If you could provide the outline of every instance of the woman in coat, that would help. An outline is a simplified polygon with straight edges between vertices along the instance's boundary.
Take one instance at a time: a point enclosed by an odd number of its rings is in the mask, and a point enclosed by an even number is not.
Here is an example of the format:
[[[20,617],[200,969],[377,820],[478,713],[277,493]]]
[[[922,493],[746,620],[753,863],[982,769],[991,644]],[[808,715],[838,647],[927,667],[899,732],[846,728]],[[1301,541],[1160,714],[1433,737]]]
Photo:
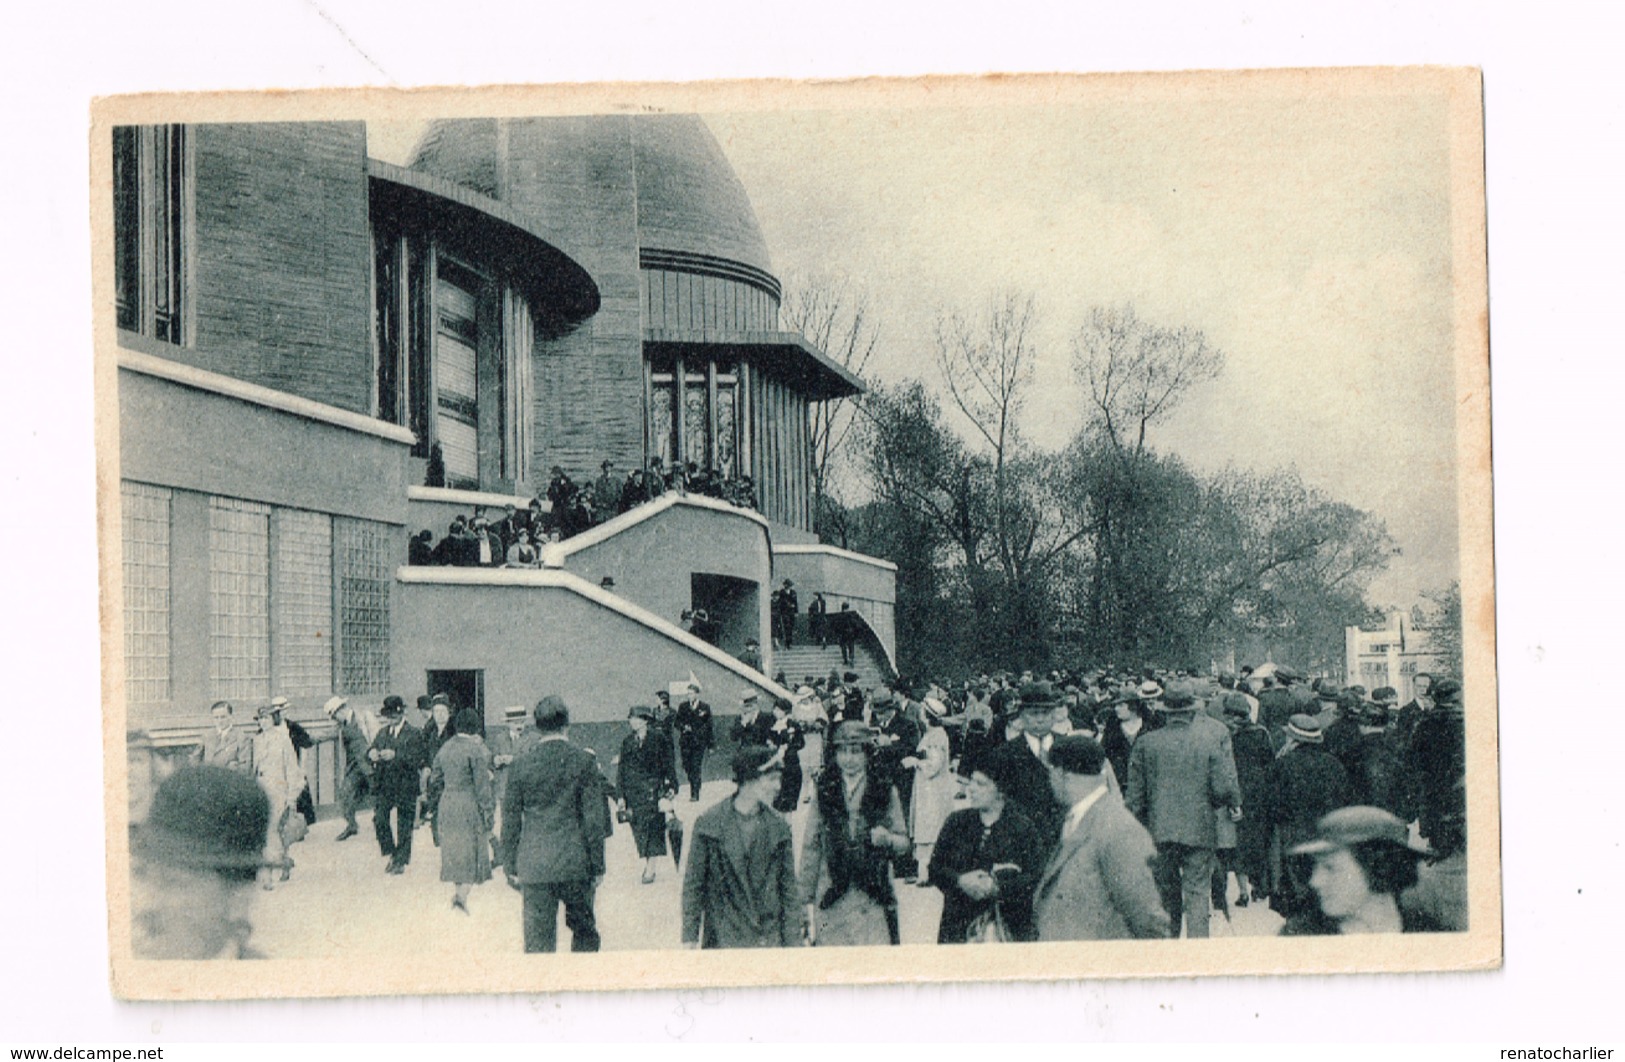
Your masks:
[[[455,884],[452,907],[468,915],[467,899],[472,886],[491,879],[491,837],[495,805],[492,783],[492,758],[478,734],[479,721],[474,711],[465,707],[453,719],[453,736],[447,739],[433,759],[431,786],[440,794],[436,816],[441,852],[440,880]]]
[[[1011,940],[1033,940],[1032,893],[1045,864],[1046,844],[1030,821],[1009,803],[1001,785],[998,758],[985,756],[971,764],[966,787],[971,807],[950,814],[942,825],[929,864],[927,882],[943,891],[943,906],[937,943],[950,944],[966,943],[973,925],[996,910]]]
[[[957,779],[948,768],[950,753],[950,742],[947,730],[928,714],[929,723],[913,755],[904,759],[902,765],[916,772],[912,789],[910,822],[912,826],[915,866],[928,866],[940,830],[953,808],[954,795],[958,787]],[[933,883],[923,876],[919,881],[920,887],[928,887]]]
[[[646,861],[641,881],[647,885],[656,879],[656,860],[667,853],[663,801],[669,801],[677,793],[677,782],[671,742],[663,730],[652,729],[653,709],[639,705],[630,710],[629,723],[633,731],[624,739],[617,761],[617,803],[630,823],[639,856]]]
[[[859,720],[842,721],[832,734],[833,768],[822,771],[804,833],[800,870],[801,899],[809,908],[809,937],[816,946],[867,946],[899,943],[896,899],[890,877],[890,861],[909,852],[910,844],[896,788],[876,778],[872,769],[873,731]]]
[[[425,762],[432,765],[440,750],[451,738],[455,732],[451,724],[451,711],[447,697],[443,694],[436,694],[432,700],[429,719],[425,721],[423,729],[424,740]],[[429,820],[434,843],[438,846],[440,842],[437,808],[439,792],[431,780],[426,791],[424,813],[420,818]]]
[[[1119,785],[1126,784],[1128,776],[1128,764],[1133,745],[1144,734],[1161,726],[1161,720],[1149,706],[1149,702],[1139,699],[1131,691],[1120,698],[1103,724],[1100,743]]]
[[[1242,817],[1235,825],[1236,841],[1232,869],[1236,874],[1239,890],[1236,906],[1245,907],[1254,899],[1264,899],[1269,878],[1269,843],[1274,799],[1272,781],[1275,754],[1267,729],[1251,721],[1251,707],[1243,695],[1231,692],[1224,700],[1224,721],[1232,733],[1232,748],[1242,799]]]
[[[270,890],[274,887],[270,867],[281,867],[281,880],[288,880],[292,865],[282,831],[289,816],[296,814],[296,801],[306,785],[306,778],[277,708],[268,706],[260,708],[257,715],[260,731],[253,738],[254,776],[269,800],[270,817],[265,846],[266,867],[259,872],[262,888]]]

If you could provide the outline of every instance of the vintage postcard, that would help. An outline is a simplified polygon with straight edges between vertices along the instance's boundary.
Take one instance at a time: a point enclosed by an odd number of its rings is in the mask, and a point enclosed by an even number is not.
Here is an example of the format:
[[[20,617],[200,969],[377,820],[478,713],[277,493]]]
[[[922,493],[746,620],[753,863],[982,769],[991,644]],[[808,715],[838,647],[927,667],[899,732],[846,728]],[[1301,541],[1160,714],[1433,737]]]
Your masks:
[[[152,96],[97,100],[91,130],[111,955],[114,993],[137,1000],[1487,969],[1502,953],[1481,80],[1477,70],[1416,68]]]

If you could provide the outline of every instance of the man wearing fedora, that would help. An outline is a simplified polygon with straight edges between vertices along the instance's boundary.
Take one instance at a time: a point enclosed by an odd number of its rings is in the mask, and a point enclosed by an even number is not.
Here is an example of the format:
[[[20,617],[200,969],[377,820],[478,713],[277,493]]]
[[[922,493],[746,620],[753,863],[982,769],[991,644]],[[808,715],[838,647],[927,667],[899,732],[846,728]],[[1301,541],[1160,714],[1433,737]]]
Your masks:
[[[558,910],[562,903],[573,952],[596,952],[601,944],[594,912],[595,891],[605,872],[604,842],[613,830],[603,778],[592,753],[568,742],[569,711],[560,697],[551,694],[537,703],[534,716],[537,733],[534,746],[511,763],[501,833],[500,860],[509,884],[523,893],[523,934],[526,953],[556,952]]]
[[[334,722],[338,732],[338,758],[342,766],[342,775],[339,786],[340,809],[346,826],[334,840],[344,841],[358,834],[357,812],[369,792],[375,768],[368,755],[370,744],[355,711],[342,696],[334,696],[324,704],[324,712]]]
[[[183,767],[164,780],[158,788],[145,821],[131,828],[131,947],[138,960],[206,960],[263,958],[248,945],[251,887],[265,864],[263,849],[270,826],[270,802],[261,787],[241,771],[206,765]]]
[[[368,758],[374,765],[375,799],[374,827],[381,854],[389,859],[386,872],[393,875],[401,875],[410,861],[422,771],[428,764],[424,737],[418,729],[405,723],[405,703],[399,695],[387,696],[381,710],[382,724],[369,749]]]
[[[1181,680],[1162,692],[1163,726],[1142,735],[1131,748],[1124,797],[1126,808],[1145,825],[1158,849],[1155,877],[1170,919],[1170,934],[1178,937],[1182,915],[1188,938],[1209,937],[1212,881],[1219,838],[1218,814],[1237,822],[1242,814],[1240,790],[1227,727],[1199,711],[1198,697],[1193,686]]]
[[[600,464],[601,474],[594,482],[592,492],[595,513],[600,521],[613,517],[619,511],[623,482],[616,474],[613,460],[605,459]]]
[[[714,743],[712,706],[700,698],[700,685],[692,679],[682,685],[681,698],[673,720],[676,731],[679,756],[690,790],[690,802],[699,801],[705,755]]]
[[[1054,719],[1064,703],[1049,682],[1030,682],[1020,687],[1013,704],[1019,724],[1020,734],[998,746],[989,755],[996,768],[1008,782],[1008,798],[1032,823],[1047,847],[1055,843],[1060,825],[1060,814],[1051,788],[1048,757],[1055,738],[1053,733]]]

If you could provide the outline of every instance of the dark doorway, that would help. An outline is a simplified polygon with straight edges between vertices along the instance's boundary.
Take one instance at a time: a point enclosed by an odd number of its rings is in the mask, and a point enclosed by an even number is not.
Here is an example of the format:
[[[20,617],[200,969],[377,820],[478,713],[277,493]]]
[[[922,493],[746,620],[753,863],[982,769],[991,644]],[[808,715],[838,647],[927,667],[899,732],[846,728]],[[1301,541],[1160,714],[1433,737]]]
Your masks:
[[[464,707],[473,709],[480,722],[480,735],[484,737],[485,719],[482,670],[429,670],[427,674],[427,691],[431,696],[442,693],[447,695],[453,716]]]
[[[718,574],[691,573],[691,609],[705,611],[715,632],[714,644],[728,653],[736,655],[743,651],[745,640],[752,638],[760,639],[758,586],[756,582]]]

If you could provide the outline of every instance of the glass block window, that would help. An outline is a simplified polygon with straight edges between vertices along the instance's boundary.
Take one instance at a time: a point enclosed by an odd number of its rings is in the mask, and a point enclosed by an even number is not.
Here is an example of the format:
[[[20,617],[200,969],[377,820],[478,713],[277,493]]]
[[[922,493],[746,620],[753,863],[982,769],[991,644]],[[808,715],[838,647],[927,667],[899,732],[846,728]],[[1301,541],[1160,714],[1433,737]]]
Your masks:
[[[349,695],[386,693],[389,675],[389,599],[394,536],[389,526],[377,522],[338,517],[333,518],[334,566],[337,580],[339,623],[338,693]]]
[[[276,547],[272,595],[276,693],[287,695],[325,695],[332,690],[333,666],[332,520],[328,515],[300,510],[279,508],[273,514]]]
[[[162,706],[170,700],[170,490],[126,481],[121,486],[124,601],[123,613],[127,703],[131,708]]]
[[[210,660],[211,698],[251,701],[270,697],[270,653],[269,506],[236,499],[214,497],[210,499]]]

